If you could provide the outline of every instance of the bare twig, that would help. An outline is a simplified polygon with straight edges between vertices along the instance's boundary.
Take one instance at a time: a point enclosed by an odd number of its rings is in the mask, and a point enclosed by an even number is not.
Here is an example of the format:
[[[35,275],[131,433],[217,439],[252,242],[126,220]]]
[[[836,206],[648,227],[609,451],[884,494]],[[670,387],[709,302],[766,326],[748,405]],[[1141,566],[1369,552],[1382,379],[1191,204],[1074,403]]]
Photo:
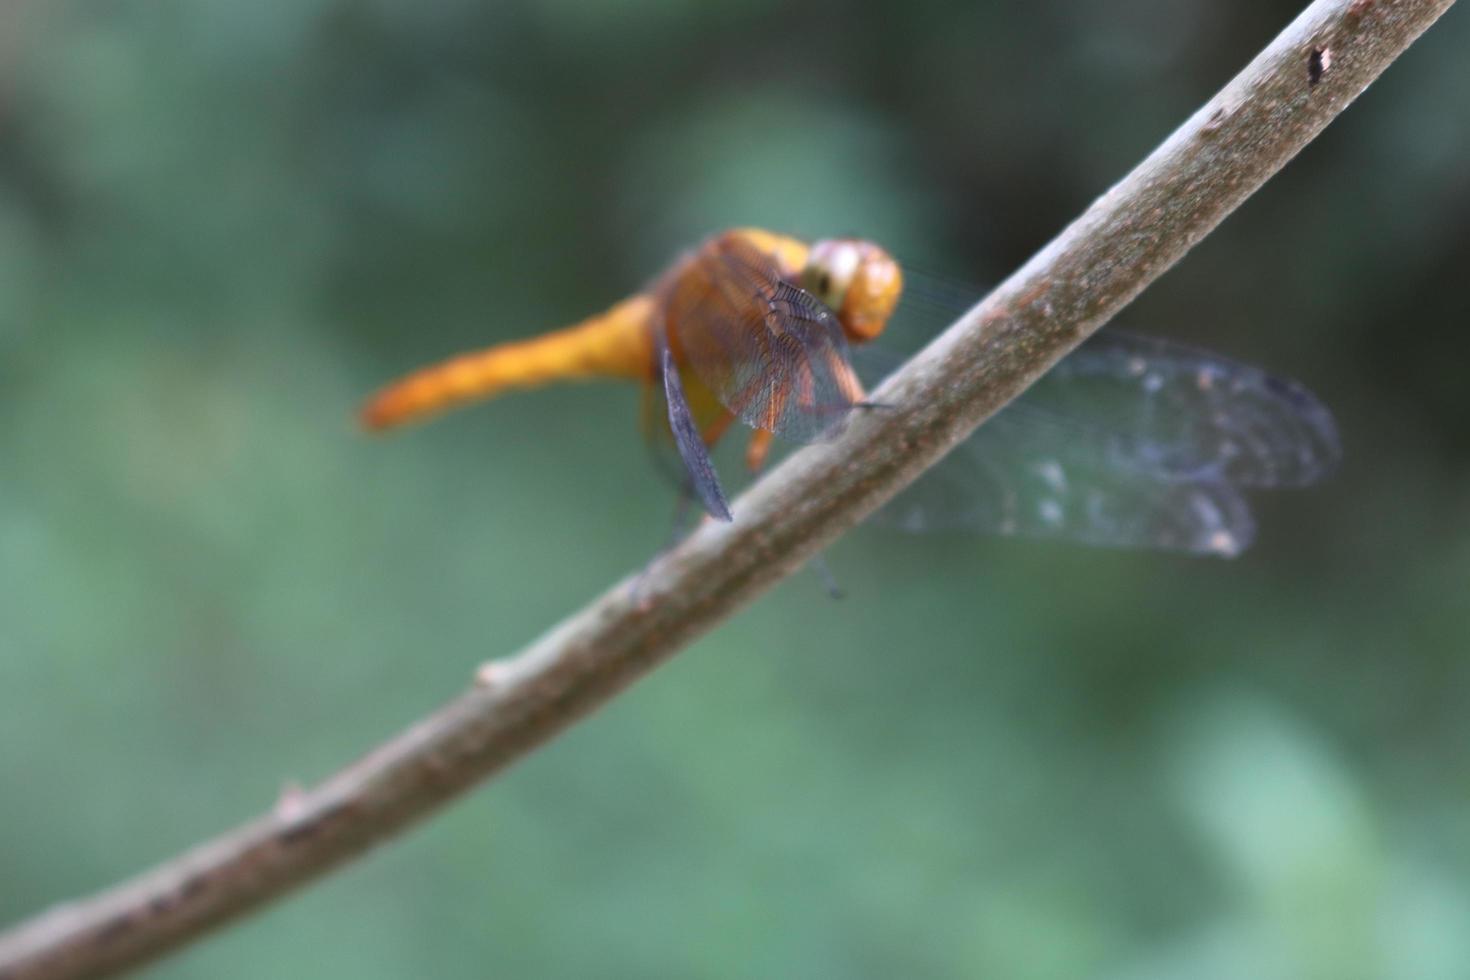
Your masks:
[[[0,980],[97,977],[151,960],[357,856],[554,736],[794,569],[904,486],[1129,302],[1301,149],[1454,1],[1450,0],[1317,0],[1221,92],[1059,236],[875,393],[874,399],[902,410],[860,414],[839,439],[799,452],[736,502],[734,524],[708,524],[655,564],[635,589],[625,580],[517,656],[483,668],[475,687],[315,788],[293,795],[267,815],[97,896],[54,908],[0,937]]]

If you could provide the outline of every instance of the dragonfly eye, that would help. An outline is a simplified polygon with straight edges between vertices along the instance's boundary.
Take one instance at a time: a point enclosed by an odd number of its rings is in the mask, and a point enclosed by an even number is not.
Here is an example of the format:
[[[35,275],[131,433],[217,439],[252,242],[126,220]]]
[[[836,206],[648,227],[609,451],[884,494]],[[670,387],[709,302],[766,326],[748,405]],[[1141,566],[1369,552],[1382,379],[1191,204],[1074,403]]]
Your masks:
[[[863,342],[877,336],[884,328],[897,303],[902,287],[902,277],[896,262],[885,250],[873,243],[858,239],[826,239],[812,245],[801,284],[835,312],[850,342]]]
[[[856,243],[849,240],[822,240],[812,246],[806,267],[803,273],[801,285],[835,312],[840,311],[859,262],[859,257]]]

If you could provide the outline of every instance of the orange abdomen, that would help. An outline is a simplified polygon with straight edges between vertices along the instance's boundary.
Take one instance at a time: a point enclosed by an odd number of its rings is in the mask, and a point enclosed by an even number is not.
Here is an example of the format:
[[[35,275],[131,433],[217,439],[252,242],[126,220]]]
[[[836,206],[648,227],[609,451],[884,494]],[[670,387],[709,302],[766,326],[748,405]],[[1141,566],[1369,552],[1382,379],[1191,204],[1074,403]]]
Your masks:
[[[454,407],[492,397],[506,390],[531,388],[557,381],[609,377],[643,381],[652,377],[654,299],[641,293],[614,306],[607,312],[566,329],[465,354],[419,370],[383,388],[364,405],[360,416],[365,427],[377,430],[424,419]]]

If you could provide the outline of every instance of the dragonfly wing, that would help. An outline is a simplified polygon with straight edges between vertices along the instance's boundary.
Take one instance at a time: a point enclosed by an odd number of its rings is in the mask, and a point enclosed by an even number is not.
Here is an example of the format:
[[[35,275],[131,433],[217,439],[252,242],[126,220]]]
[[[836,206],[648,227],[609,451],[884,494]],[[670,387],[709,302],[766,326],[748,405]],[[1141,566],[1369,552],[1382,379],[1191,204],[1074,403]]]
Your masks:
[[[660,368],[670,430],[694,492],[698,496],[707,512],[724,522],[732,521],[732,516],[699,426],[695,419],[682,385],[678,370],[667,344],[661,344],[661,357]]]
[[[963,530],[1058,539],[1096,546],[1150,549],[1231,556],[1248,547],[1254,536],[1254,522],[1238,487],[1218,479],[1166,480],[1119,463],[1104,442],[1077,441],[1078,429],[1018,404],[1008,407],[874,516],[876,522],[910,531]]]
[[[691,482],[683,457],[678,448],[671,425],[662,367],[662,353],[666,344],[661,334],[655,334],[654,370],[642,387],[639,412],[640,431],[655,467],[676,488],[687,494],[693,494]],[[687,372],[681,372],[677,380],[687,408],[680,406],[680,414],[691,416],[698,430],[703,434],[705,445],[712,448],[727,421],[727,413],[714,395],[701,383]]]
[[[841,328],[833,312],[808,292],[783,279],[771,258],[748,242],[724,237],[706,245],[667,289],[665,317],[672,344],[695,375],[731,413],[750,426],[806,442],[833,431],[862,397],[862,388],[850,364]]]
[[[1108,330],[1094,336],[878,514],[880,522],[913,530],[967,528],[994,533],[1034,535],[1105,546],[1153,548],[1198,553],[1235,554],[1250,544],[1255,528],[1240,488],[1302,486],[1321,478],[1334,467],[1340,452],[1335,424],[1326,408],[1302,386],[1217,355],[1169,342]],[[860,350],[860,366],[881,366],[881,361]]]
[[[1340,442],[1331,412],[1304,386],[1218,355],[1165,340],[1105,330],[1075,350],[1021,398],[1018,402],[1104,435],[1113,466],[1147,472],[1168,480],[1224,482],[1243,487],[1296,487],[1310,484],[1329,474],[1340,458]]]
[[[677,490],[686,494],[690,492],[690,482],[683,459],[675,443],[669,421],[668,405],[660,365],[650,382],[643,386],[639,409],[639,425],[645,446],[656,471]]]

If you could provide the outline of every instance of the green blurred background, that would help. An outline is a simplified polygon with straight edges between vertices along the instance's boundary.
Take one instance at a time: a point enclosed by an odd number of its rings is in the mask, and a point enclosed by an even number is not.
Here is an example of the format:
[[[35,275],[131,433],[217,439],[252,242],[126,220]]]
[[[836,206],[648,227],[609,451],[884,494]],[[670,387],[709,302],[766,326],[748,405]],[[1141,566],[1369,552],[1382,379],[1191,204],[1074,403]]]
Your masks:
[[[452,352],[561,325],[621,297],[706,233],[735,224],[873,237],[923,268],[983,284],[1024,259],[1188,115],[1295,15],[1300,0],[843,4],[425,0],[159,0],[103,4],[4,0],[0,34],[0,922],[120,878],[271,805],[284,782],[315,780],[462,688],[481,659],[511,652],[645,560],[666,538],[672,501],[638,441],[635,390],[598,385],[517,396],[384,441],[355,431],[355,403],[384,378]],[[1314,145],[1126,313],[1127,327],[1186,339],[1303,379],[1337,411],[1348,455],[1325,487],[1259,499],[1259,544],[1237,562],[1104,552],[1030,542],[854,533],[828,556],[849,597],[833,603],[810,573],[791,580],[568,735],[398,844],[156,969],[157,977],[543,977],[1462,978],[1470,975],[1470,410],[1465,270],[1470,260],[1470,15],[1456,8]]]

